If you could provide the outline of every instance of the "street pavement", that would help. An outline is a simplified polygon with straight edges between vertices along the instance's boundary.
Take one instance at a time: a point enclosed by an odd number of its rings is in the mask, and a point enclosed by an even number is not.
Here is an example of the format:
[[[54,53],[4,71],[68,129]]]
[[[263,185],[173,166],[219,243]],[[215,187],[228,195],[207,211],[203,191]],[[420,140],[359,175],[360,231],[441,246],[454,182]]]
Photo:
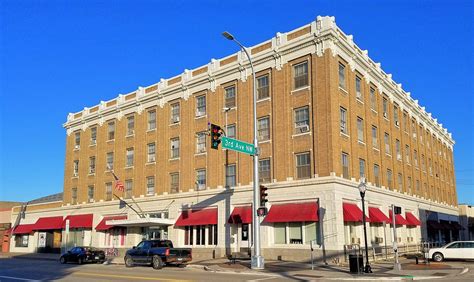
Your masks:
[[[273,261],[267,262],[265,270],[257,271],[250,269],[248,260],[232,264],[226,260],[222,259],[195,262],[184,268],[171,266],[158,270],[144,266],[138,266],[131,268],[127,268],[122,264],[87,264],[83,265],[71,264],[61,265],[57,259],[58,255],[13,255],[9,257],[0,256],[0,281],[86,281],[270,281],[285,281],[289,280],[300,281],[378,281],[387,280],[400,281],[404,280],[469,281],[474,281],[474,263],[458,261],[438,263],[432,263],[428,265],[420,264],[416,265],[413,260],[402,260],[402,272],[396,272],[392,270],[393,262],[387,261],[379,261],[372,264],[374,274],[353,274],[348,272],[348,266],[330,265],[316,265],[313,271],[311,265],[303,263]]]

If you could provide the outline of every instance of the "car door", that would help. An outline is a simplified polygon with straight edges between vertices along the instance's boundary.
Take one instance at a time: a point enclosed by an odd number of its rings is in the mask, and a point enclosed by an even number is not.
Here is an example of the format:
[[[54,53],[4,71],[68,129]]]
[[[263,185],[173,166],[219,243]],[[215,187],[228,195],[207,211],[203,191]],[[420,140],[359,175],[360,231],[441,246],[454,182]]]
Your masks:
[[[132,258],[134,262],[141,263],[143,263],[143,248],[145,241],[143,241],[139,243],[135,249],[131,250],[129,254]]]
[[[474,242],[464,242],[466,250],[465,255],[465,259],[474,259]]]
[[[151,263],[151,256],[149,254],[150,250],[152,247],[152,242],[150,241],[145,241],[142,250],[142,254],[143,262],[146,263]]]
[[[446,246],[444,251],[443,254],[444,258],[447,259],[457,259],[461,258],[460,255],[460,246],[461,246],[459,242],[455,242]]]
[[[78,256],[80,252],[80,248],[78,247],[73,247],[75,248],[71,249],[71,254],[70,252],[69,260],[73,262],[78,262]]]

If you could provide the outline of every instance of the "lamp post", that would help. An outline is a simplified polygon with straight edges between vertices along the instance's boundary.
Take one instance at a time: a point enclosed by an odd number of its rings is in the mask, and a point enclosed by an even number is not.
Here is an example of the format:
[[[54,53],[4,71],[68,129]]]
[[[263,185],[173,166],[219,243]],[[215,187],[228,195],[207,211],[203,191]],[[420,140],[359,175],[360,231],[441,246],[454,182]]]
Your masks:
[[[257,127],[256,104],[257,99],[256,82],[256,78],[252,60],[248,52],[244,46],[232,35],[226,31],[222,33],[225,38],[236,43],[245,53],[249,61],[252,73],[253,79],[253,123],[254,139],[253,141],[255,149],[255,153],[253,156],[253,199],[252,216],[253,220],[252,222],[253,230],[254,252],[251,261],[251,269],[264,269],[264,259],[261,255],[260,244],[260,223],[258,218],[257,211],[260,205],[259,200],[258,193],[259,181],[258,168],[259,152],[257,136]]]
[[[364,199],[367,188],[366,182],[365,178],[362,178],[360,183],[358,186],[362,201],[363,222],[364,238],[365,244],[365,248],[366,264],[364,270],[365,273],[372,273],[371,267],[369,263],[368,250],[367,235],[366,224],[365,203]]]

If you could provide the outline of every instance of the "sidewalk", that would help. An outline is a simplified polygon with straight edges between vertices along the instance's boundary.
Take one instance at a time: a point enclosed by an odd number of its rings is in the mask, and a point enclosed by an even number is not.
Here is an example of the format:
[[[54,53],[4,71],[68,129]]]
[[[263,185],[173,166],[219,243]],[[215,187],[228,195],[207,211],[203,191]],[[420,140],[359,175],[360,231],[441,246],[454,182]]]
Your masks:
[[[465,269],[457,267],[453,267],[447,262],[437,263],[431,262],[428,266],[422,263],[417,265],[413,259],[401,259],[402,271],[398,272],[393,270],[393,261],[378,261],[371,264],[373,273],[369,274],[354,274],[349,272],[349,266],[332,264],[324,265],[322,264],[314,265],[314,270],[311,269],[311,264],[298,262],[276,261],[265,261],[265,270],[254,270],[250,268],[250,260],[238,261],[234,264],[225,258],[199,261],[194,261],[187,266],[190,268],[214,272],[220,272],[242,274],[248,274],[270,276],[299,280],[313,280],[317,279],[334,280],[418,280],[444,278],[455,276],[461,274]],[[29,259],[59,261],[60,254],[35,253],[0,253],[0,258]],[[115,257],[109,262],[113,264],[123,264],[123,257]]]

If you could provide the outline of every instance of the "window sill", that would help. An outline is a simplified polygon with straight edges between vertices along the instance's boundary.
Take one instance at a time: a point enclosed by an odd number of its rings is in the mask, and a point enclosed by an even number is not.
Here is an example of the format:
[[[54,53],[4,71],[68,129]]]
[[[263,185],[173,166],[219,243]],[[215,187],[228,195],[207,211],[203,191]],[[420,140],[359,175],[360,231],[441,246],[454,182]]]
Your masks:
[[[348,95],[349,94],[348,91],[340,86],[339,85],[339,90],[343,92],[344,94]]]
[[[126,166],[125,169],[134,169],[134,168],[133,164],[132,166]]]
[[[144,165],[155,165],[156,163],[156,161],[152,162],[148,162]]]
[[[292,139],[296,137],[304,136],[308,135],[312,135],[311,131],[304,133],[294,134],[292,135]]]
[[[116,140],[114,139],[109,139],[111,140],[107,140],[106,143],[112,143]]]
[[[379,113],[375,110],[371,108],[371,111],[376,114],[377,114]]]
[[[269,97],[265,97],[267,98],[257,99],[257,103],[262,102],[270,101],[272,99]]]
[[[195,116],[195,120],[205,118],[207,117],[207,114],[203,115]]]
[[[380,152],[380,150],[378,148],[374,147],[372,147],[372,149],[378,152]]]
[[[263,141],[258,140],[258,144],[260,144],[271,143],[271,139],[266,139],[268,140],[261,140]]]
[[[80,177],[78,176],[72,176],[71,179],[78,179]]]
[[[174,158],[170,158],[169,161],[177,161],[181,159],[178,157]]]
[[[146,133],[155,132],[156,132],[156,128],[152,129],[148,129],[146,132]]]
[[[356,99],[357,103],[363,106],[364,104],[364,103],[361,99],[356,97]]]
[[[397,158],[397,161],[402,162],[402,159],[401,158]]]
[[[135,134],[131,134],[124,136],[127,138],[131,138],[135,136]]]
[[[311,87],[309,85],[307,86],[301,87],[293,90],[289,93],[293,94],[301,91],[307,90],[310,90]]]
[[[169,124],[170,127],[175,126],[181,125],[179,124],[182,122],[174,122]]]
[[[89,147],[95,147],[96,145],[96,143],[92,144],[90,144]]]
[[[364,146],[366,146],[366,143],[360,140],[358,140],[358,144]]]
[[[203,152],[199,152],[194,154],[194,156],[203,156],[207,155],[207,152],[205,151]]]
[[[350,139],[350,136],[347,134],[343,132],[340,132],[340,136],[346,138],[346,139]]]
[[[73,151],[76,152],[76,151],[80,151],[80,147],[75,147]]]
[[[386,156],[390,158],[392,158],[392,155],[388,153],[385,153]]]
[[[390,122],[390,120],[386,117],[384,117],[384,119],[386,122]]]
[[[89,173],[88,176],[95,176],[95,172],[93,173]]]

